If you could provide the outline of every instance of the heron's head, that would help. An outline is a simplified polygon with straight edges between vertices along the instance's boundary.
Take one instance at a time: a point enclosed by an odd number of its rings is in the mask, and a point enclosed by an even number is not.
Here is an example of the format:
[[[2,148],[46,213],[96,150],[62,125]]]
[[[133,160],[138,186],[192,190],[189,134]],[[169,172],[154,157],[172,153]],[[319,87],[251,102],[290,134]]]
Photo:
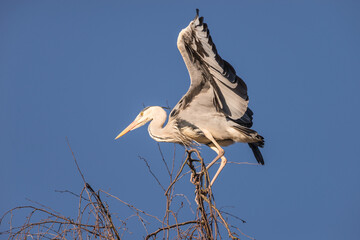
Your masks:
[[[153,108],[155,107],[146,107],[138,114],[134,121],[119,134],[115,139],[115,140],[119,138],[127,133],[144,125],[153,119]]]

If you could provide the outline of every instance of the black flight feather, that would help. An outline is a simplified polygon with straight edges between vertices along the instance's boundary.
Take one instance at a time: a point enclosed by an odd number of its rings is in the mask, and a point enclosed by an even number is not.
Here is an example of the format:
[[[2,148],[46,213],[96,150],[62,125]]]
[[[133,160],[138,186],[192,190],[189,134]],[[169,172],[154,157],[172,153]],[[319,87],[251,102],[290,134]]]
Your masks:
[[[248,143],[249,147],[251,148],[256,159],[259,164],[264,165],[264,162],[263,157],[258,147],[258,144],[256,143]]]

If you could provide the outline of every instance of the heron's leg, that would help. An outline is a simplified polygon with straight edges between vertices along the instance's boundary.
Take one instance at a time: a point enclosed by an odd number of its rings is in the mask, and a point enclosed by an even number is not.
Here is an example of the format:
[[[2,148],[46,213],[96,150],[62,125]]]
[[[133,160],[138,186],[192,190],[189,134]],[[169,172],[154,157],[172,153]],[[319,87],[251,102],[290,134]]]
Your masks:
[[[219,150],[212,144],[211,145],[207,145],[218,154],[216,158],[210,163],[208,164],[206,168],[209,169],[212,165],[216,163],[217,160],[219,160],[219,158],[222,158],[224,154],[224,152],[223,150],[222,156],[218,157],[220,154]]]
[[[226,164],[227,163],[227,159],[224,156],[224,151],[221,147],[216,141],[213,137],[211,133],[209,131],[201,129],[206,137],[213,143],[208,146],[212,149],[218,154],[214,160],[207,166],[207,170],[221,158],[222,159],[221,164],[216,173],[211,181],[210,186],[211,187],[222,170]]]
[[[225,166],[227,162],[227,160],[225,156],[221,156],[221,162],[220,166],[214,176],[212,180],[211,181],[210,186],[212,186],[215,181],[222,170]],[[219,152],[217,148],[213,146],[210,146],[211,150],[212,149],[219,154]],[[213,160],[207,167],[208,170],[211,166],[211,165],[215,163]]]

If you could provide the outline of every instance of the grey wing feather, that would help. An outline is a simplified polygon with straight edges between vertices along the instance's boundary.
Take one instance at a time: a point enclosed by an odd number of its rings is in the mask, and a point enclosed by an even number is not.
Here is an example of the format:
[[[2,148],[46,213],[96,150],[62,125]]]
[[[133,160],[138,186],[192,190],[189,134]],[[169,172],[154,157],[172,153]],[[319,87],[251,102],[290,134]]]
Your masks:
[[[244,81],[236,75],[236,72],[232,66],[220,57],[210,35],[207,24],[203,22],[203,18],[197,15],[193,21],[184,29],[180,33],[178,37],[177,45],[189,72],[191,80],[191,84],[188,91],[174,108],[170,116],[176,116],[181,109],[185,109],[194,98],[201,92],[202,88],[209,85],[213,90],[212,99],[208,100],[213,102],[217,111],[223,113],[230,119],[237,122],[242,125],[252,126],[252,113],[248,106],[248,102],[247,87]]]

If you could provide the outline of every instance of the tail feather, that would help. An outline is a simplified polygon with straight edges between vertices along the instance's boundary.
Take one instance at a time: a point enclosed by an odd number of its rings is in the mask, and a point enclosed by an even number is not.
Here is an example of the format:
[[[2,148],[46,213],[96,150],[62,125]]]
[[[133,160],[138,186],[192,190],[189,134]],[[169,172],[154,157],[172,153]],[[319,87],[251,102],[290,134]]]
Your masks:
[[[259,144],[257,143],[248,143],[249,147],[251,148],[256,159],[259,164],[264,165],[264,160],[262,155],[259,149]]]

